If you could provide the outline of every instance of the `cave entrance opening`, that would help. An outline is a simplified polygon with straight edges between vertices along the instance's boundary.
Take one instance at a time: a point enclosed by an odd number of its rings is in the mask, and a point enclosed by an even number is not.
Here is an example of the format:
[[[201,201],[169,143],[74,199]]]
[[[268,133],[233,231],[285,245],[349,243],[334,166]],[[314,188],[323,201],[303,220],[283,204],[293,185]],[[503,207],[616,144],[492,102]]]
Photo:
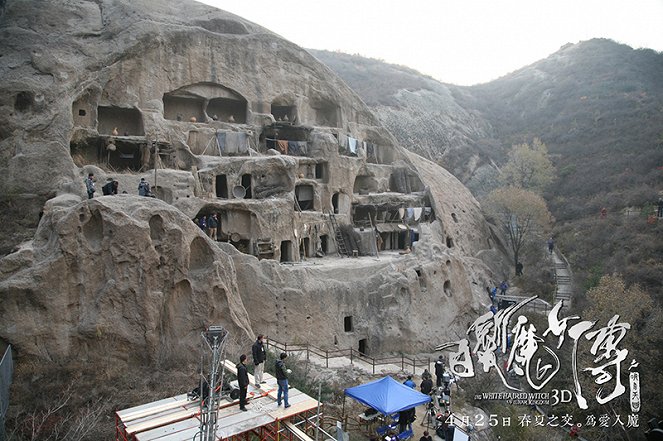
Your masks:
[[[98,124],[97,131],[101,135],[128,136],[144,136],[144,131],[142,117],[140,111],[134,108],[124,108],[112,106],[98,106],[97,111]]]
[[[358,351],[363,355],[368,355],[368,340],[366,339],[360,339],[358,343]]]
[[[306,237],[300,242],[300,255],[302,258],[307,257],[311,257],[310,238]]]
[[[228,199],[228,192],[227,177],[224,173],[216,176],[216,180],[215,184],[216,190],[216,197],[221,198]]]
[[[141,138],[113,138],[106,136],[94,136],[70,143],[70,153],[76,165],[81,166],[92,164],[111,171],[120,171],[124,170],[137,171],[141,171],[148,166],[150,159],[150,154],[145,139]]]
[[[280,248],[280,262],[282,263],[287,262],[291,262],[293,261],[292,250],[292,242],[288,240],[284,240],[286,241],[281,241]]]

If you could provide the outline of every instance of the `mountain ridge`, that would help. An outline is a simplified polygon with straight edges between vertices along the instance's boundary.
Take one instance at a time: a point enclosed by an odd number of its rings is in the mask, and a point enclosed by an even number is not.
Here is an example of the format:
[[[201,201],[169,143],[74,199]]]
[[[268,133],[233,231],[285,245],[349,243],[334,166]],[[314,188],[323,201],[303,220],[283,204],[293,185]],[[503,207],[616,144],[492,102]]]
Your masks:
[[[545,195],[550,208],[557,220],[557,229],[580,273],[586,275],[598,266],[605,273],[621,271],[632,284],[642,279],[634,276],[633,259],[663,259],[663,250],[655,247],[642,255],[609,252],[620,245],[607,239],[605,245],[573,244],[578,228],[586,228],[604,206],[612,214],[638,207],[638,213],[657,201],[663,184],[659,167],[663,163],[663,54],[650,49],[635,49],[608,39],[592,39],[574,44],[566,44],[549,56],[490,82],[473,86],[457,86],[441,83],[425,76],[417,77],[413,70],[383,63],[385,72],[382,78],[379,60],[362,61],[361,57],[340,55],[328,52],[312,51],[313,55],[329,65],[352,87],[356,90],[401,143],[409,149],[437,162],[455,175],[478,196],[490,190],[510,147],[537,137],[546,143],[559,176]],[[653,231],[645,230],[635,233],[636,226],[619,225],[622,230],[631,229],[633,233],[616,235],[624,239],[657,243]],[[645,277],[645,285],[661,292],[653,283],[653,274],[663,275],[663,270],[655,265],[645,265],[653,272]],[[428,108],[422,111],[421,100],[412,99],[418,94],[428,97]],[[381,88],[387,96],[376,103],[374,96]],[[444,118],[437,118],[436,107],[447,112]]]

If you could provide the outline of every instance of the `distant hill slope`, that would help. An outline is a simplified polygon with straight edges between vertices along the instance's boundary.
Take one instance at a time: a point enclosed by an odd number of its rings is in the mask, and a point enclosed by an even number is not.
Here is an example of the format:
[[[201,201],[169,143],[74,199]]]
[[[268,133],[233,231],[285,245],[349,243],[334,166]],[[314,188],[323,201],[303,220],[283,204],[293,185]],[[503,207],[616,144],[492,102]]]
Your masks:
[[[557,228],[567,252],[580,272],[589,279],[590,273],[623,272],[627,278],[659,291],[663,266],[663,243],[660,239],[661,223],[647,226],[642,218],[626,220],[620,215],[629,207],[642,207],[657,200],[663,187],[663,151],[663,54],[650,50],[637,50],[604,38],[568,45],[547,58],[489,83],[470,87],[446,85],[402,67],[337,53],[313,51],[314,55],[330,66],[371,106],[404,146],[432,158],[449,170],[476,192],[488,189],[480,184],[491,162],[501,163],[511,145],[540,137],[547,145],[560,176],[547,195],[548,203],[557,220]],[[594,221],[602,207],[608,208],[610,228],[595,228]]]
[[[492,138],[494,130],[488,120],[475,111],[459,105],[450,88],[446,85],[406,67],[387,64],[382,61],[335,52],[310,50],[313,55],[334,70],[374,111],[385,125],[403,146],[416,153],[441,164],[466,183],[480,166],[496,152],[494,148],[482,149],[486,139]]]

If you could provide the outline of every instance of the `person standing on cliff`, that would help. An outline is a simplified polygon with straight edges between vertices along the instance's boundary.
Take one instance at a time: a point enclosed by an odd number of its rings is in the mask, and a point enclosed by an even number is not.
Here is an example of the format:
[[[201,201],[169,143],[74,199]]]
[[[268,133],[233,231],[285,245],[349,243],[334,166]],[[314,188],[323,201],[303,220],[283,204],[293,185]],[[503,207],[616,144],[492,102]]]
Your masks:
[[[92,199],[96,190],[95,185],[94,173],[89,173],[87,179],[86,177],[85,182],[88,198],[88,199]]]
[[[144,179],[146,178],[141,178],[138,187],[138,192],[139,196],[144,196],[148,197],[151,196],[151,189],[149,183]]]
[[[260,387],[260,383],[266,383],[263,381],[264,363],[266,359],[266,353],[265,349],[263,345],[263,335],[258,335],[256,341],[252,347],[252,352],[254,367],[254,373],[255,383],[256,387]]]
[[[507,282],[505,281],[507,280],[503,280],[500,284],[500,286],[499,287],[501,292],[499,293],[503,296],[504,296],[508,288],[509,287]]]
[[[240,362],[236,365],[237,371],[237,375],[239,386],[240,392],[239,397],[240,411],[247,411],[246,406],[247,393],[248,389],[249,381],[248,372],[245,363],[247,357],[244,353],[240,357]]]
[[[552,237],[552,235],[548,240],[547,242],[548,248],[549,253],[552,254],[554,249],[554,241]]]

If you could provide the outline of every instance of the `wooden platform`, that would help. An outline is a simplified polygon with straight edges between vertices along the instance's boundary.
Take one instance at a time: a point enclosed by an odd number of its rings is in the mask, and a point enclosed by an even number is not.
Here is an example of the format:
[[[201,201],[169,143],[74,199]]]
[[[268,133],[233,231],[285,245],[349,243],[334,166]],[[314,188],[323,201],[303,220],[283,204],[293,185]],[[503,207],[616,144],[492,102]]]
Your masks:
[[[200,400],[188,401],[186,394],[176,396],[134,407],[116,412],[117,440],[157,441],[179,441],[192,440],[199,431],[200,420],[199,415]],[[287,409],[276,404],[277,384],[275,377],[265,373],[263,379],[265,383],[255,388],[253,376],[249,374],[250,383],[247,397],[248,401],[246,413],[239,410],[239,400],[230,401],[222,400],[217,413],[218,422],[216,436],[220,440],[282,421],[287,421],[299,414],[317,409],[319,402],[293,387],[289,388],[289,402],[291,406]],[[235,364],[225,359],[222,367],[227,371],[236,375]]]

